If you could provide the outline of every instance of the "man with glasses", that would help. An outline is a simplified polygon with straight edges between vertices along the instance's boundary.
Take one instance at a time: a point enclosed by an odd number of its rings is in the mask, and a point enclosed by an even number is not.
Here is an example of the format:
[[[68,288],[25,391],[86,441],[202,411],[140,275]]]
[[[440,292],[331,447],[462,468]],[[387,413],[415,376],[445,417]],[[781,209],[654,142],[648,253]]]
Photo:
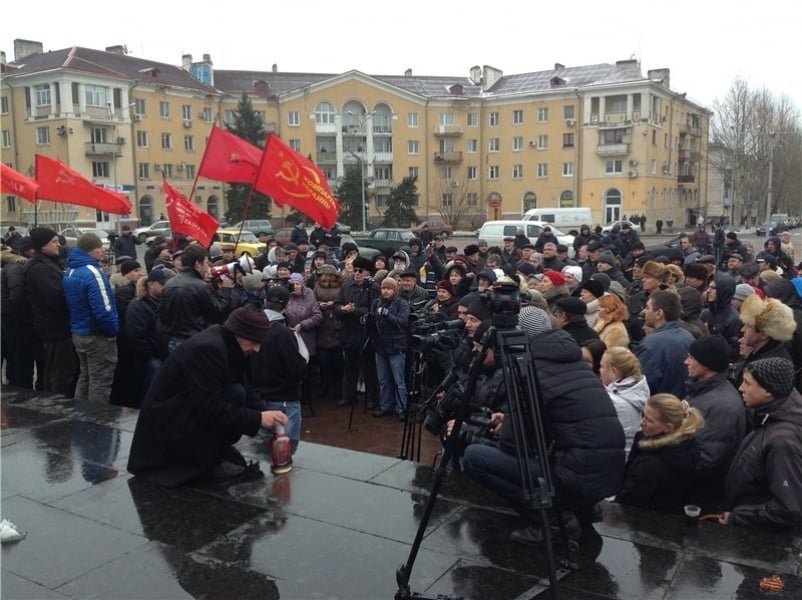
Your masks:
[[[356,402],[357,386],[361,367],[364,374],[366,399],[369,407],[375,407],[378,399],[378,386],[373,349],[365,336],[366,326],[371,303],[379,297],[379,287],[372,281],[373,263],[365,257],[359,256],[353,260],[353,276],[341,286],[334,304],[334,314],[343,324],[340,335],[340,345],[343,350],[344,364],[342,386],[342,398],[336,405],[347,406]]]

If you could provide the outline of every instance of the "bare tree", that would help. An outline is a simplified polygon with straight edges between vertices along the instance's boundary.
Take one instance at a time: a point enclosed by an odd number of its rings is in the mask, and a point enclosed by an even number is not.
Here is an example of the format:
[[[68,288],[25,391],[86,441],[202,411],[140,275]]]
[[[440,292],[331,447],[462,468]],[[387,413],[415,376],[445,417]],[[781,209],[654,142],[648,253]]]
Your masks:
[[[476,228],[477,217],[480,209],[477,202],[472,204],[471,200],[476,196],[471,196],[471,187],[464,174],[455,175],[450,179],[437,179],[433,189],[435,197],[435,209],[445,223],[452,225],[455,230],[464,227]]]

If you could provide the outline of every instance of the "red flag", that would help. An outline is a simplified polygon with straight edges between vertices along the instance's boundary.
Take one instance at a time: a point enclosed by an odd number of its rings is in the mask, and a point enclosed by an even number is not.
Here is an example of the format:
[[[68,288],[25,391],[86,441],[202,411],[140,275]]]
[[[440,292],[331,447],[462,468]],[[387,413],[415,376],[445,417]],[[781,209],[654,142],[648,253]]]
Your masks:
[[[1,192],[5,194],[10,194],[21,197],[33,203],[36,202],[39,185],[36,181],[25,176],[3,163],[0,163],[0,182]]]
[[[332,194],[324,173],[308,159],[288,146],[274,134],[269,134],[260,166],[253,184],[253,189],[269,196],[279,205],[287,204],[303,213],[326,228],[334,227],[340,206]]]
[[[65,165],[60,160],[36,154],[36,180],[39,185],[38,198],[61,203],[73,204],[90,207],[114,214],[131,214],[131,205],[126,196],[120,193],[100,187]]]
[[[166,197],[166,203],[170,228],[173,233],[182,233],[195,239],[206,247],[210,246],[219,225],[216,219],[201,209],[194,205],[176,190],[164,179],[163,186]]]
[[[261,158],[262,153],[261,149],[245,140],[214,125],[198,170],[198,175],[206,178],[230,183],[251,184],[255,177]]]

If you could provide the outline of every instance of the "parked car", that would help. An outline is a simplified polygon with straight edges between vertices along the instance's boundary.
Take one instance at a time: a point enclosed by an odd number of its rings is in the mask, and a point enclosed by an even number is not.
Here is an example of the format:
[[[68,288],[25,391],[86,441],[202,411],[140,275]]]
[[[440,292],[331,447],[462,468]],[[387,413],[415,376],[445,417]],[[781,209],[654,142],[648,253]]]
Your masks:
[[[232,225],[227,229],[234,229],[238,230],[241,228],[245,231],[249,231],[257,236],[262,233],[273,236],[274,232],[274,228],[270,220],[266,219],[259,220],[245,220],[243,225],[241,221]]]
[[[169,220],[161,220],[155,222],[148,226],[139,227],[133,230],[132,234],[139,244],[144,244],[151,240],[158,235],[162,235],[166,237],[170,235],[169,231],[170,225]]]
[[[239,228],[218,229],[217,234],[219,238],[218,244],[233,244],[236,246],[235,251],[235,257],[238,258],[245,254],[251,257],[254,257],[263,252],[267,244],[260,242],[254,233],[244,229],[240,235]]]
[[[617,225],[619,229],[623,228],[623,223],[628,223],[631,229],[641,232],[639,226],[627,220],[619,220],[611,223],[602,227],[602,232],[605,233],[612,231],[613,227]]]
[[[108,251],[110,247],[109,232],[100,229],[86,228],[69,228],[61,230],[58,235],[63,236],[67,247],[71,248],[77,246],[77,239],[82,235],[86,233],[92,233],[98,236],[102,242],[104,250]]]
[[[25,237],[29,234],[29,230],[26,226],[18,225],[13,225],[21,237]],[[9,226],[4,226],[0,227],[0,238],[5,239],[7,236],[11,225],[7,225]]]
[[[767,222],[760,225],[755,228],[755,236],[764,236],[768,234],[769,237],[778,235],[781,232],[789,230],[791,228],[785,223]]]
[[[378,228],[370,232],[368,236],[354,238],[355,243],[361,248],[365,247],[377,249],[388,257],[401,248],[409,245],[409,242],[416,236],[409,229],[399,228]]]
[[[427,221],[411,229],[412,233],[419,237],[424,225],[426,225],[429,231],[434,235],[444,234],[447,236],[453,235],[453,227],[441,221]]]

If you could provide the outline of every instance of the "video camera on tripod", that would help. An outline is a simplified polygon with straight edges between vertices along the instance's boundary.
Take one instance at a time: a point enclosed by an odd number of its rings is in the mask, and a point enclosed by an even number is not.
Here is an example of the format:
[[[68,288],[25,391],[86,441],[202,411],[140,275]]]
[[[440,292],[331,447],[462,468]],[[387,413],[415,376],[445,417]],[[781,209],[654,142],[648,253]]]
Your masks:
[[[430,312],[426,309],[420,309],[410,314],[410,347],[413,351],[424,353],[431,349],[449,350],[457,347],[464,328],[464,322],[460,319],[446,321],[440,313]]]

